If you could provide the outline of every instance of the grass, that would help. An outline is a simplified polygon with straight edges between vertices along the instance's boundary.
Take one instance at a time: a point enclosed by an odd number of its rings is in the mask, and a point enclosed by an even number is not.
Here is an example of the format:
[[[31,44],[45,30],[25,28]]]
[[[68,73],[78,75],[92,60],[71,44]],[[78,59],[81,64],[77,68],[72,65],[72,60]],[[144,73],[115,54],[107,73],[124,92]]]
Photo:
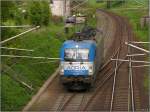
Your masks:
[[[142,30],[140,27],[140,20],[143,16],[147,16],[148,14],[148,4],[147,6],[148,1],[147,0],[143,0],[142,2],[144,6],[139,5],[141,6],[139,7],[146,8],[147,8],[147,10],[139,8],[138,9],[139,4],[134,1],[130,0],[128,0],[126,3],[121,6],[112,8],[109,10],[112,11],[116,13],[129,19],[129,21],[131,24],[133,28],[133,30],[140,41],[147,41],[149,40],[148,35],[148,26],[145,26]],[[127,8],[138,8],[136,9],[125,9]]]
[[[49,76],[53,73],[58,66],[58,62],[50,62],[50,60],[40,59],[29,59],[9,58],[2,58],[2,68],[5,64],[10,66],[15,72],[15,74],[8,70],[6,75],[6,72],[2,72],[2,110],[5,111],[17,111],[22,109],[43,84],[45,80],[47,80]],[[6,51],[2,51],[3,54],[10,54],[23,55],[36,56],[55,57],[59,57],[59,50],[64,40],[66,39],[67,35],[64,34],[62,30],[63,28],[63,24],[59,23],[61,24],[56,25],[52,23],[47,27],[43,27],[36,31],[31,32],[7,44],[7,46],[12,47],[23,48],[30,49],[34,49],[34,52]],[[16,77],[30,85],[35,89],[32,91],[27,88],[24,87],[18,83],[18,82],[11,78],[11,76]],[[59,33],[59,34],[56,33],[60,32]],[[5,71],[4,68],[3,71]],[[38,62],[43,62],[41,63]]]
[[[149,81],[149,75],[147,75],[145,76],[144,87],[147,89],[145,90],[149,90],[149,86],[150,82],[149,83],[150,79]],[[147,71],[149,71],[148,69]]]
[[[21,87],[17,82],[13,80],[5,74],[3,74],[1,79],[2,81],[2,91],[1,96],[2,94],[1,99],[2,103],[1,107],[2,105],[2,109],[3,111],[6,110],[4,111],[8,110],[6,111],[11,110],[11,111],[14,110],[20,110],[23,105],[25,105],[26,102],[31,98],[32,94],[32,93],[27,91],[26,89]]]
[[[133,28],[133,30],[140,41],[149,41],[148,30],[148,26],[145,26],[142,30],[140,27],[140,18],[144,16],[147,16],[148,14],[148,0],[141,0],[143,1],[137,0],[137,1],[141,3],[138,3],[132,0],[126,0],[126,3],[124,4],[115,5],[114,6],[115,2],[112,3],[112,7],[110,9],[106,9],[106,2],[98,3],[97,4],[95,0],[89,0],[89,3],[91,7],[100,8],[102,8],[116,13],[120,15],[126,17],[124,18],[128,18],[128,19],[131,24]],[[128,9],[125,8],[137,8],[136,10]],[[147,10],[139,8],[137,7],[147,8]],[[144,46],[147,48],[148,48],[148,46]]]
[[[2,78],[2,110],[5,111],[17,111],[21,110],[38,90],[48,78],[55,70],[58,66],[58,62],[50,62],[51,60],[40,59],[10,58],[2,58],[2,66],[7,65],[11,67],[15,73],[16,74],[13,73],[9,70],[6,71],[9,73],[4,72],[4,68],[3,67]],[[23,48],[28,49],[32,49],[35,51],[33,52],[27,52],[2,50],[2,54],[17,55],[27,55],[31,56],[50,57],[59,57],[59,51],[61,46],[64,41],[65,40],[69,38],[75,30],[74,28],[69,29],[69,34],[65,34],[63,29],[64,27],[63,23],[56,24],[52,23],[47,27],[43,27],[35,31],[29,33],[8,43],[7,46],[10,47]],[[25,82],[29,85],[31,85],[35,89],[32,91],[30,90],[21,85],[13,79],[11,78],[12,76],[16,77]]]
[[[51,60],[42,59],[38,59],[12,58],[2,58],[2,66],[7,65],[12,68],[15,73],[12,73],[10,70],[5,70],[5,68],[2,68],[3,72],[2,73],[2,110],[5,111],[17,111],[22,110],[22,109],[43,84],[50,76],[55,70],[58,66],[58,61],[50,62]],[[39,29],[31,32],[11,41],[7,44],[5,45],[8,47],[12,47],[29,49],[33,49],[35,51],[33,52],[27,52],[7,50],[3,50],[1,54],[18,55],[39,56],[42,57],[59,57],[59,51],[61,46],[64,41],[65,40],[69,38],[75,30],[79,30],[78,29],[72,28],[69,29],[69,34],[65,34],[64,31],[64,24],[61,22],[56,24],[52,23],[47,27],[42,27]],[[32,91],[22,85],[21,86],[18,82],[11,78],[12,76],[18,78],[34,88],[34,90]],[[14,34],[10,34],[9,36],[14,36]]]

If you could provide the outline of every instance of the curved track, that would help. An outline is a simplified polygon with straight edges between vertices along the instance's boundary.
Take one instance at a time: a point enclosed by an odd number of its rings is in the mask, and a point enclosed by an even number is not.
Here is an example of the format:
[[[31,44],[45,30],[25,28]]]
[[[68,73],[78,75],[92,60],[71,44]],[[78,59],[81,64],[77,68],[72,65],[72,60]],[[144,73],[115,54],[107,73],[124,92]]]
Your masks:
[[[111,29],[110,34],[105,35],[105,39],[104,40],[105,44],[110,44],[105,46],[105,56],[105,60],[104,65],[100,68],[95,85],[96,86],[89,91],[79,92],[69,92],[59,83],[59,79],[57,76],[42,95],[38,98],[36,102],[30,106],[27,110],[36,111],[71,111],[126,111],[130,110],[134,111],[137,110],[141,110],[147,108],[148,103],[144,105],[142,104],[145,100],[142,95],[143,94],[141,91],[142,86],[138,87],[139,85],[139,81],[137,85],[137,81],[141,79],[139,79],[140,75],[134,69],[132,72],[132,63],[128,63],[116,61],[111,61],[111,58],[132,59],[125,56],[131,52],[132,51],[123,43],[130,41],[134,39],[133,37],[131,26],[129,25],[127,20],[121,17],[109,12],[102,10],[98,10],[97,13],[98,15],[101,14],[102,13],[108,17],[111,21],[111,22],[105,25],[110,27],[107,29]],[[136,72],[138,76],[136,78],[136,82],[135,80],[134,82],[135,78],[134,72]],[[132,52],[136,52],[133,48]],[[99,16],[98,17],[100,20]],[[102,26],[97,26],[100,27]],[[107,19],[106,22],[107,23]]]

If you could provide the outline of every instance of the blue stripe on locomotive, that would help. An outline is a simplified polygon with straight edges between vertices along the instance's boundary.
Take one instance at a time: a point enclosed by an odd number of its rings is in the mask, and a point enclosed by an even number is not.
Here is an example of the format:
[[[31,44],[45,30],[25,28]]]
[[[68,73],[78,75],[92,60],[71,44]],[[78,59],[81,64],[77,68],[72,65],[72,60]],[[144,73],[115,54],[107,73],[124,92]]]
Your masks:
[[[64,61],[64,53],[65,49],[70,48],[76,48],[76,45],[78,45],[79,50],[81,48],[85,49],[89,49],[89,62],[93,62],[95,57],[96,43],[95,42],[91,40],[85,40],[76,42],[78,41],[68,40],[66,41],[65,41],[61,49],[60,54],[61,61]]]
[[[65,70],[64,73],[65,76],[82,76],[80,75],[85,76],[89,75],[88,74],[88,70],[77,70],[79,71],[75,70]]]

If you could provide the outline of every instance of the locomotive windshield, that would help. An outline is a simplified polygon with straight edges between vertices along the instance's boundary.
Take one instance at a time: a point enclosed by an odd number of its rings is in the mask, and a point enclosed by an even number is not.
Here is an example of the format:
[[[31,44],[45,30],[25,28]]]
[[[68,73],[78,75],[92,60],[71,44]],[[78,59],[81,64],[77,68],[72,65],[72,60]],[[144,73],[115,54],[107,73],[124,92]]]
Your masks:
[[[78,49],[72,48],[74,49],[65,49],[65,58],[64,56],[65,61],[87,61],[89,56],[89,49]]]

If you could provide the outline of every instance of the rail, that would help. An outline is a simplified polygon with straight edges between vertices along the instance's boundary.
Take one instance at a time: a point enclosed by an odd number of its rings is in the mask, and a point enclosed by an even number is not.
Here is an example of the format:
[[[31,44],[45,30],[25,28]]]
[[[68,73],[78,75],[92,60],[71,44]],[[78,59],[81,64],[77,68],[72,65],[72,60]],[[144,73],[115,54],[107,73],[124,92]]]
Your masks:
[[[115,90],[116,81],[117,71],[118,65],[118,61],[116,61],[115,64],[115,72],[113,80],[113,88],[112,92],[111,101],[110,112],[112,111],[113,107],[114,98]],[[118,60],[120,52],[120,51],[118,51],[117,58]]]

